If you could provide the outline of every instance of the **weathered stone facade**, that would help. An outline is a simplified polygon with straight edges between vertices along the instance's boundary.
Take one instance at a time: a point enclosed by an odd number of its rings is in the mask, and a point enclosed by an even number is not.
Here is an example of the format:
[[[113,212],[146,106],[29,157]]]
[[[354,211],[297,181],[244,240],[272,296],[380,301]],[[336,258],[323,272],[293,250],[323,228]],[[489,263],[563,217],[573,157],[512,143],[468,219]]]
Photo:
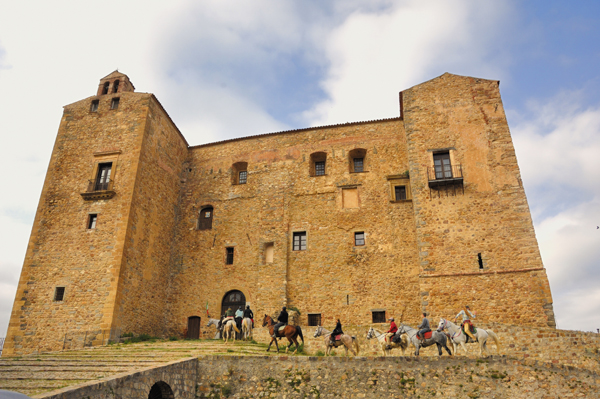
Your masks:
[[[350,325],[371,324],[375,312],[416,324],[423,309],[438,317],[451,317],[466,303],[478,311],[481,321],[555,327],[550,289],[542,263],[499,92],[498,82],[446,74],[400,93],[401,117],[261,135],[190,147],[153,94],[137,93],[126,76],[116,71],[101,80],[97,95],[66,106],[44,185],[12,313],[4,354],[12,354],[61,349],[66,331],[84,331],[97,341],[110,329],[163,336],[184,334],[190,316],[205,317],[207,304],[212,317],[218,317],[225,294],[239,289],[259,319],[285,305],[301,310],[300,325],[308,325],[308,315],[320,315],[322,324],[331,325],[337,316]],[[101,171],[110,163],[110,180],[102,180]],[[64,287],[64,298],[57,300],[57,287]],[[436,175],[433,158],[442,164]],[[96,215],[92,229],[89,215]]]

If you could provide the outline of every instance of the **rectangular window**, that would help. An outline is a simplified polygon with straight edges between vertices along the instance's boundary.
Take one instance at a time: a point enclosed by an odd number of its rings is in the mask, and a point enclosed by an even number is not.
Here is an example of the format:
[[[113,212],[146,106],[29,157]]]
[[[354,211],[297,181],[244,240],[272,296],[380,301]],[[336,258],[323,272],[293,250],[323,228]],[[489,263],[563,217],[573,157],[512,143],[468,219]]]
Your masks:
[[[88,224],[87,228],[90,229],[94,229],[96,228],[97,218],[97,214],[90,214],[88,220]]]
[[[363,168],[363,162],[364,158],[355,158],[353,159],[354,163],[354,172],[359,173],[364,171]]]
[[[113,98],[111,102],[111,109],[113,110],[118,109],[120,100],[120,98]]]
[[[311,326],[320,326],[321,324],[321,314],[308,314],[308,325]]]
[[[365,244],[365,233],[363,232],[355,232],[354,235],[355,242],[355,246],[364,246]]]
[[[226,250],[226,264],[228,265],[232,265],[234,261],[234,248],[232,247],[227,247]]]
[[[112,163],[99,163],[95,187],[95,191],[108,190],[108,185],[109,187],[112,165]]]
[[[433,155],[435,174],[435,179],[441,179],[452,178],[452,170],[450,160],[450,156],[449,152],[444,152],[436,154]]]
[[[273,263],[274,255],[274,243],[269,243],[265,244],[265,263]]]
[[[325,175],[325,161],[317,161],[319,162],[315,162],[315,176],[320,176]]]
[[[239,174],[239,179],[238,183],[241,184],[246,184],[247,182],[247,171],[240,171]]]
[[[296,251],[302,251],[306,250],[306,245],[307,241],[306,232],[294,232],[293,235],[293,250]]]
[[[91,103],[90,111],[93,112],[97,112],[99,103],[99,100],[93,100]]]
[[[55,288],[54,301],[63,301],[64,297],[65,289],[65,287],[57,287]]]
[[[386,321],[385,311],[372,311],[372,323],[385,323]]]
[[[407,199],[406,194],[406,186],[402,186],[404,185],[400,186],[396,186],[394,187],[395,195],[395,199],[396,201],[405,200]]]

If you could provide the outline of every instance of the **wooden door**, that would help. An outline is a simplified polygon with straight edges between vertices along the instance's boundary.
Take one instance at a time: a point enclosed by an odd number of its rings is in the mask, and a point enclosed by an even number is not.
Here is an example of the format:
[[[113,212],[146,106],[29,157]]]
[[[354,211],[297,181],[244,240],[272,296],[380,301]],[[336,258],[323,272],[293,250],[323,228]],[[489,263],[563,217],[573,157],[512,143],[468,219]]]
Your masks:
[[[188,318],[188,320],[187,339],[199,339],[201,318],[198,316],[192,316]]]

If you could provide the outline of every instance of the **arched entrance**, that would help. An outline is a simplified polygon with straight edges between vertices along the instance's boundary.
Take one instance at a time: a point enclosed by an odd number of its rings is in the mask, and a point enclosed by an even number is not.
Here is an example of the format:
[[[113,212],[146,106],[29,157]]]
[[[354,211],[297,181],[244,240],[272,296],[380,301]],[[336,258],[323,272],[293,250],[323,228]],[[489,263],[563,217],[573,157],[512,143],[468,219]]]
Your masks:
[[[186,334],[186,339],[199,339],[200,331],[201,318],[198,316],[192,316],[188,318],[187,336]]]
[[[149,394],[148,399],[174,399],[174,395],[172,390],[170,386],[166,383],[161,380],[153,385],[151,389]]]
[[[246,299],[244,295],[241,291],[237,290],[234,290],[227,292],[223,298],[222,302],[221,315],[224,315],[229,307],[235,312],[241,305],[242,310],[245,309]]]

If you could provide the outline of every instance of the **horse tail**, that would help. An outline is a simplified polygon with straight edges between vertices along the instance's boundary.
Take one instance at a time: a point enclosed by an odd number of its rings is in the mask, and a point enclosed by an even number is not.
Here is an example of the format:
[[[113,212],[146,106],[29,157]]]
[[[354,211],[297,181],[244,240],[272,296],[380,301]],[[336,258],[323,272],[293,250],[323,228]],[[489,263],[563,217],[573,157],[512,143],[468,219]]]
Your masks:
[[[233,330],[234,328],[235,332],[240,333],[240,330],[238,329],[236,324],[234,322],[233,326]]]
[[[488,335],[492,337],[495,343],[497,349],[497,353],[500,354],[501,345],[500,347],[499,337],[491,330],[487,330]]]
[[[304,340],[302,330],[300,326],[296,326],[297,331],[298,335],[301,339],[303,344],[304,344]]]
[[[352,339],[356,352],[357,357],[359,354],[360,348],[357,340],[356,337],[352,337]]]

